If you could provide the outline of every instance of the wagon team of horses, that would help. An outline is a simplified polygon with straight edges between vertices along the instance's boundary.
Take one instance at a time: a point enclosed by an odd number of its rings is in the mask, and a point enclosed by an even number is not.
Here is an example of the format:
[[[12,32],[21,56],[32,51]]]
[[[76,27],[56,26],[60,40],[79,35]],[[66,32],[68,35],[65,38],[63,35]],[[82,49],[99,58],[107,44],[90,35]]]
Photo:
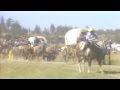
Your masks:
[[[9,56],[10,57],[12,56],[11,60],[13,58],[17,59],[16,60],[20,58],[24,58],[25,60],[29,59],[27,60],[34,60],[36,57],[38,61],[39,60],[40,60],[41,55],[45,61],[45,59],[46,59],[50,61],[53,60],[55,60],[56,56],[58,52],[57,53],[56,45],[48,46],[47,45],[47,41],[45,37],[43,36],[35,36],[39,39],[43,39],[45,43],[46,44],[41,44],[35,45],[31,43],[34,42],[34,39],[32,39],[36,37],[32,37],[28,38],[28,41],[23,43],[21,46],[21,44],[19,45],[12,45],[11,49],[10,47],[9,49],[10,44],[3,45],[3,43],[0,44],[0,57],[1,59],[6,58]],[[27,40],[26,38],[25,40]]]

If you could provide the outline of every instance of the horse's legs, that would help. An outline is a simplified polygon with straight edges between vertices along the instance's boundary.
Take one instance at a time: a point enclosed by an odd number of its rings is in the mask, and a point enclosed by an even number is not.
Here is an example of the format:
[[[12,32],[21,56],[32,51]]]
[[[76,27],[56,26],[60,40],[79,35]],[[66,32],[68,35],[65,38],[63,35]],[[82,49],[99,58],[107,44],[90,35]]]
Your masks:
[[[109,65],[111,65],[111,51],[109,49],[109,54],[108,52],[109,58]]]
[[[45,61],[45,55],[43,53],[42,59],[43,57],[43,61]]]
[[[78,64],[79,72],[82,72],[81,60],[82,59],[78,58]]]
[[[82,70],[84,73],[85,67],[85,61],[83,59],[83,66]]]
[[[81,63],[78,64],[79,70],[79,72],[82,72],[81,67]]]
[[[88,73],[92,72],[91,71],[91,65],[92,59],[89,58],[88,61]]]
[[[69,54],[68,53],[68,49],[69,48],[65,49],[65,53],[64,58],[66,64],[68,61]]]
[[[68,54],[67,53],[64,57],[65,63],[67,63],[69,58]]]
[[[35,59],[35,58],[34,54],[31,54],[31,61]]]
[[[99,64],[99,68],[101,73],[104,73],[102,67],[101,63],[103,62],[101,60],[97,60],[98,64]]]
[[[85,62],[87,59],[84,55],[83,58],[83,66],[84,64],[83,69],[83,73],[85,70]]]
[[[103,61],[103,65],[106,65],[105,60],[105,56],[104,54]]]
[[[41,55],[37,54],[37,59],[39,63],[40,60],[40,56]]]

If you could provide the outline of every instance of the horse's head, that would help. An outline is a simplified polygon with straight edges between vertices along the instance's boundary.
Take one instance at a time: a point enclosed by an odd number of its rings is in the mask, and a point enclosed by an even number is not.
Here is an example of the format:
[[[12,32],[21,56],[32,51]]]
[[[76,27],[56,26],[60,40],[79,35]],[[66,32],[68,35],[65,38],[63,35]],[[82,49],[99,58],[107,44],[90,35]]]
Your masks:
[[[86,50],[86,47],[87,49],[90,44],[87,42],[83,41],[79,43],[79,47],[81,51]]]
[[[84,42],[80,42],[79,45],[80,50],[84,51],[85,50],[88,48],[92,49],[92,50],[96,49],[94,50],[99,49],[100,49],[100,46],[93,42],[83,41]]]

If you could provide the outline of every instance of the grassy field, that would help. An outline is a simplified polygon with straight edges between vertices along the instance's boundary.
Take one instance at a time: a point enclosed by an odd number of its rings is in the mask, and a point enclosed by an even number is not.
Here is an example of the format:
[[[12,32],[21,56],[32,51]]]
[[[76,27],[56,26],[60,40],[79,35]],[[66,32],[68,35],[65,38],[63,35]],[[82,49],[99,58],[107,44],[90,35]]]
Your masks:
[[[98,65],[92,65],[92,71],[91,73],[87,73],[87,66],[86,64],[85,69],[86,71],[83,73],[78,72],[78,66],[75,64],[67,64],[63,62],[47,62],[27,61],[15,61],[1,60],[0,63],[0,78],[3,79],[120,79],[120,64],[119,55],[112,55],[112,65],[105,65],[103,66],[104,74],[101,74],[99,71]]]

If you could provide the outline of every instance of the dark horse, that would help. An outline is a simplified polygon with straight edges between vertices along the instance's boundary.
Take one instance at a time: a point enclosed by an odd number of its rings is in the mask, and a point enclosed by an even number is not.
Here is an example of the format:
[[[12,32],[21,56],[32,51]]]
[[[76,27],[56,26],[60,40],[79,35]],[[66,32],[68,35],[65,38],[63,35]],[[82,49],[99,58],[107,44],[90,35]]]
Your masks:
[[[102,67],[102,63],[105,58],[105,54],[103,48],[101,48],[101,47],[96,45],[96,44],[91,43],[87,41],[86,42],[82,42],[82,46],[80,47],[80,51],[81,50],[83,55],[81,56],[83,56],[83,60],[84,62],[87,61],[88,63],[88,67],[89,65],[88,70],[88,74],[90,71],[92,60],[96,60],[97,61],[100,68],[100,72],[103,73]],[[81,73],[81,63],[82,59],[79,59],[79,70]]]
[[[102,46],[105,52],[105,55],[109,56],[108,57],[109,63],[107,64],[111,65],[111,48],[109,44],[110,43],[104,42],[103,42]],[[105,64],[105,60],[104,59],[103,64]]]

